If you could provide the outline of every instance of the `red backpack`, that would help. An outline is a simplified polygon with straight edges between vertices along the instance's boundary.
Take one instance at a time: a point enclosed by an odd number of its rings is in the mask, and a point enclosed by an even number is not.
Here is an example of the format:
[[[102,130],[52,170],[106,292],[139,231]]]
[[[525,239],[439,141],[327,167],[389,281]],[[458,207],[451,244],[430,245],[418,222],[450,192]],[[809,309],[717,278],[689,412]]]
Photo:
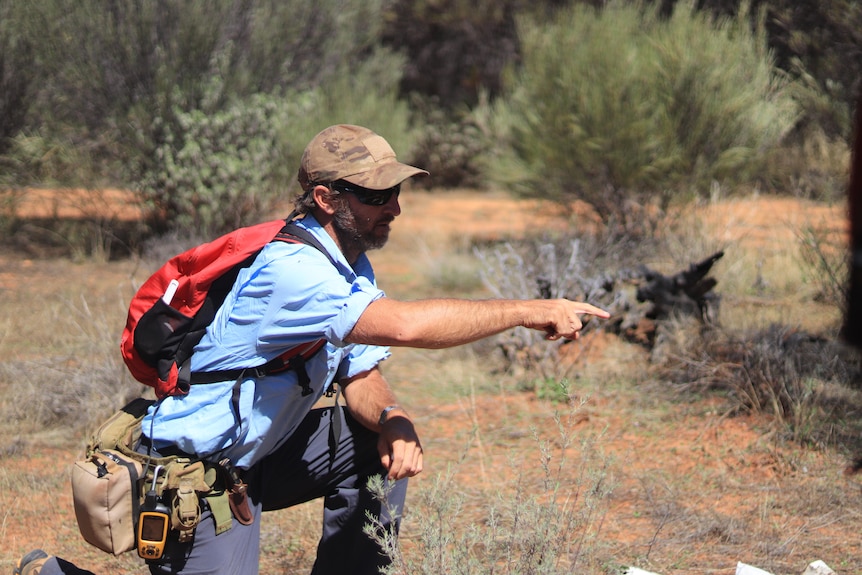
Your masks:
[[[272,221],[236,230],[208,243],[193,248],[170,259],[143,284],[130,302],[126,325],[121,340],[121,350],[124,361],[135,379],[154,388],[157,397],[187,394],[192,383],[208,383],[236,379],[245,374],[261,376],[289,369],[297,370],[304,394],[312,393],[303,363],[324,346],[325,340],[318,340],[289,349],[264,365],[225,371],[191,373],[190,358],[194,347],[199,342],[233,285],[240,270],[249,266],[260,251],[270,241],[310,244],[326,255],[335,266],[333,259],[311,234],[288,220]]]

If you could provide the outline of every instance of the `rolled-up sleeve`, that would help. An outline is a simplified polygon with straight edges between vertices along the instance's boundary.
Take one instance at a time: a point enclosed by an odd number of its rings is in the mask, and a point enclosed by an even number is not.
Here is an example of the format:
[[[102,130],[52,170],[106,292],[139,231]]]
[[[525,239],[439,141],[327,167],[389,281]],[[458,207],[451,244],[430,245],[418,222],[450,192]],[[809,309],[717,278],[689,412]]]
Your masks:
[[[371,302],[384,294],[364,278],[360,277],[352,284],[349,296],[344,299],[339,311],[330,323],[325,335],[327,340],[340,347],[346,346],[344,339],[349,335],[359,318]]]
[[[357,375],[370,370],[377,366],[380,362],[388,358],[391,354],[388,347],[378,346],[356,345],[348,356],[342,361],[336,374],[336,379],[341,380],[351,378]]]
[[[287,245],[275,250],[276,259],[262,269],[258,277],[249,279],[249,286],[243,289],[246,293],[259,285],[264,289],[271,289],[262,319],[257,324],[259,330],[255,337],[262,351],[268,349],[279,349],[298,341],[305,341],[322,337],[337,347],[345,346],[345,339],[370,303],[384,294],[369,278],[362,276],[345,277],[343,271],[336,268],[321,254],[309,246],[298,246]],[[291,254],[291,250],[299,250],[301,254]],[[248,298],[261,300],[265,298]]]
[[[194,368],[200,370],[226,369],[263,363],[294,346],[323,338],[336,347],[346,347],[345,339],[370,303],[385,295],[375,284],[372,273],[364,258],[359,268],[367,267],[366,274],[356,273],[343,261],[334,267],[325,255],[309,245],[272,242],[266,246],[254,264],[241,272],[233,289],[218,312],[206,335],[196,349],[193,358]]]

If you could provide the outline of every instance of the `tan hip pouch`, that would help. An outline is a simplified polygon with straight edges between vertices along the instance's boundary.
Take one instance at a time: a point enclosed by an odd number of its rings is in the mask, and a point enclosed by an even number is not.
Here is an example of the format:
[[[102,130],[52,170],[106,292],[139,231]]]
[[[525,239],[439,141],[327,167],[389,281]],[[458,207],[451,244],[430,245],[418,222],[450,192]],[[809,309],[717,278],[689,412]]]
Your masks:
[[[139,513],[140,493],[141,463],[115,450],[107,449],[92,453],[87,459],[76,462],[72,470],[71,479],[75,513],[79,528],[83,537],[87,542],[104,551],[116,555],[132,550],[136,547],[135,524]]]

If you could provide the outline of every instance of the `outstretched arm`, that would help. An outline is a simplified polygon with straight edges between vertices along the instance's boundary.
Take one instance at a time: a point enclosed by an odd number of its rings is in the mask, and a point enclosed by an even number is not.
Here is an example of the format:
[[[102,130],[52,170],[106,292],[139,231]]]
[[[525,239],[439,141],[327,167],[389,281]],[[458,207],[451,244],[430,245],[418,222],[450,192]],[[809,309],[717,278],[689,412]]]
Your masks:
[[[519,326],[546,332],[547,339],[554,340],[562,338],[577,339],[583,326],[580,316],[585,314],[608,319],[609,313],[590,304],[561,299],[547,300],[481,300],[433,299],[405,302],[382,297],[369,305],[359,319],[351,333],[345,339],[349,343],[427,348],[443,348],[461,345],[494,335],[511,328]]]

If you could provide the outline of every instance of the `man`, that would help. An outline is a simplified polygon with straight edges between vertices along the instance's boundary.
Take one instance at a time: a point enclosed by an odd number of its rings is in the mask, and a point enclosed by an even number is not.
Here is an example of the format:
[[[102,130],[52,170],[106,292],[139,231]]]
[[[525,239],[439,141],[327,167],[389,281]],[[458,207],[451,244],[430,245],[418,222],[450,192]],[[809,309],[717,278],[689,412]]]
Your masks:
[[[209,459],[228,457],[244,474],[253,516],[248,526],[234,519],[230,529],[216,536],[211,513],[205,509],[192,541],[169,540],[163,559],[149,562],[151,573],[257,573],[261,512],[290,506],[321,497],[324,503],[323,527],[313,574],[376,574],[388,561],[377,544],[361,532],[369,512],[390,523],[386,507],[401,512],[406,494],[406,479],[423,471],[422,447],[409,415],[399,404],[378,367],[389,355],[388,346],[443,348],[465,344],[517,326],[543,330],[549,339],[578,338],[583,313],[608,318],[608,313],[591,305],[565,300],[475,300],[442,299],[406,302],[389,299],[378,289],[366,251],[383,247],[399,211],[400,184],[427,171],[398,162],[389,144],[375,132],[354,125],[335,125],[320,132],[306,147],[297,176],[303,192],[296,202],[300,225],[319,239],[335,263],[311,245],[270,242],[249,268],[243,270],[192,357],[192,372],[231,370],[263,363],[295,345],[325,338],[325,347],[305,362],[312,392],[305,392],[294,370],[240,381],[238,400],[233,400],[235,381],[193,386],[187,396],[169,396],[151,408],[143,423],[144,445],[162,455],[182,453]],[[383,507],[366,489],[367,479],[382,474],[391,484],[388,505]],[[335,382],[343,392],[345,407],[313,407]],[[58,559],[40,557],[21,570],[43,563],[42,575],[64,572]]]

